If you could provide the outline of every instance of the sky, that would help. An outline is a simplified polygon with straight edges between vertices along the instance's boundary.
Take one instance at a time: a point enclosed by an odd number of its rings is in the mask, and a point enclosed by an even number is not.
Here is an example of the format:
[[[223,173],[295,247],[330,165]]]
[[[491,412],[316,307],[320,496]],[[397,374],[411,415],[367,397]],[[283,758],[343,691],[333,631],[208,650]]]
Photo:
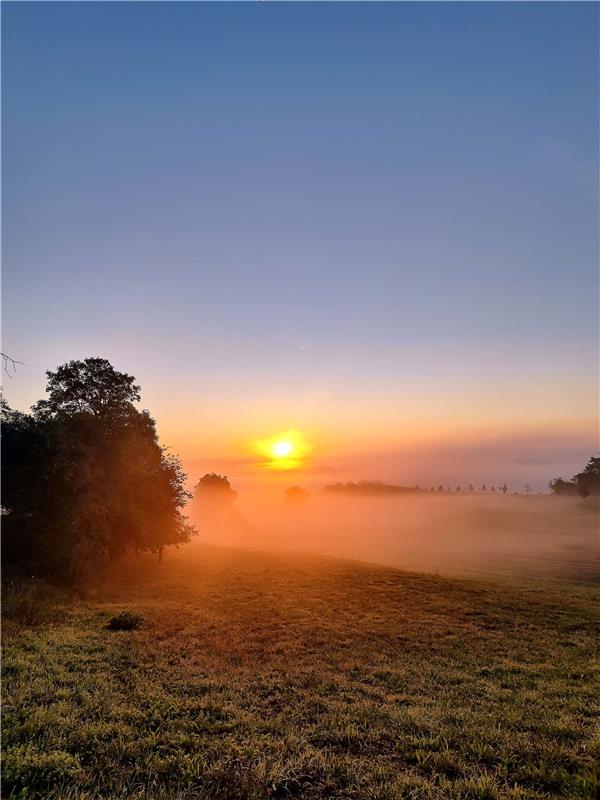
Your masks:
[[[542,489],[551,477],[576,473],[598,446],[598,5],[590,3],[3,3],[2,7],[2,170],[3,351],[25,363],[3,381],[8,403],[24,410],[44,394],[45,371],[71,359],[101,355],[139,380],[143,405],[156,417],[160,436],[193,470],[218,469],[241,477],[259,474],[251,443],[295,428],[313,448],[296,481],[321,483],[360,478],[432,483],[483,481]]]

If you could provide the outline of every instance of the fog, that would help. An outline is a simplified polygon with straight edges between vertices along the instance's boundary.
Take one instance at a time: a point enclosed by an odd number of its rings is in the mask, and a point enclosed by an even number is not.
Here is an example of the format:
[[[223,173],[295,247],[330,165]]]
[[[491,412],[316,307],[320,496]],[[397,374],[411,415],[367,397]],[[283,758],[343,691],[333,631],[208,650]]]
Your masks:
[[[196,541],[261,550],[298,551],[356,559],[441,575],[551,575],[588,580],[600,575],[598,531],[598,504],[591,499],[533,496],[444,494],[412,495],[385,497],[359,497],[318,492],[311,493],[304,502],[288,503],[282,494],[253,491],[241,494],[226,513],[207,520],[198,505],[189,512],[200,532]]]

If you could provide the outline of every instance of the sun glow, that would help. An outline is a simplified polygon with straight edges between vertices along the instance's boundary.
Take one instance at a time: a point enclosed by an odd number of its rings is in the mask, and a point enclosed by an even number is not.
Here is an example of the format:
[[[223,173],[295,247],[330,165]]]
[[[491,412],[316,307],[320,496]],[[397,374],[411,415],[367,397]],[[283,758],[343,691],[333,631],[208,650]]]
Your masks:
[[[308,453],[312,450],[312,446],[306,439],[303,433],[295,429],[293,429],[265,439],[257,440],[253,443],[253,450],[264,459],[263,466],[270,469],[284,470],[297,469],[304,465]]]
[[[286,441],[276,441],[271,447],[271,452],[274,458],[284,458],[288,457],[292,455],[294,450],[294,446],[292,442]]]

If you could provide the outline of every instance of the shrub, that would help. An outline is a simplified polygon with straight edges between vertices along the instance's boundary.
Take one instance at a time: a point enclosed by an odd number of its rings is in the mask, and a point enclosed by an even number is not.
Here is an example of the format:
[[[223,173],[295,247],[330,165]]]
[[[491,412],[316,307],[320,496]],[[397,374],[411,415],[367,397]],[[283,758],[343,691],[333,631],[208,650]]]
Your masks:
[[[141,627],[143,623],[143,617],[127,612],[123,612],[109,620],[107,627],[110,630],[135,630]]]

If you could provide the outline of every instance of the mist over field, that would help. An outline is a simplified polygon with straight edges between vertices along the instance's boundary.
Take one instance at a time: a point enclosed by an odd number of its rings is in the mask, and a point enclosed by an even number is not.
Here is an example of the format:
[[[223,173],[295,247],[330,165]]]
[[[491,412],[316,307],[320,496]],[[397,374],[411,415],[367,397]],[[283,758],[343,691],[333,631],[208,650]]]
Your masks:
[[[600,502],[598,296],[599,228],[599,3],[261,2],[4,2],[1,7],[2,215],[1,567],[1,798],[25,800],[600,800]]]
[[[374,562],[406,569],[450,575],[527,573],[533,575],[549,573],[574,578],[590,578],[600,571],[598,528],[598,504],[592,499],[586,502],[574,497],[525,496],[435,493],[421,496],[353,497],[323,492],[312,493],[300,504],[288,504],[283,495],[256,490],[243,492],[236,500],[232,513],[217,519],[204,520],[200,508],[192,506],[191,515],[199,530],[198,541],[252,549],[283,551],[302,551]]]

